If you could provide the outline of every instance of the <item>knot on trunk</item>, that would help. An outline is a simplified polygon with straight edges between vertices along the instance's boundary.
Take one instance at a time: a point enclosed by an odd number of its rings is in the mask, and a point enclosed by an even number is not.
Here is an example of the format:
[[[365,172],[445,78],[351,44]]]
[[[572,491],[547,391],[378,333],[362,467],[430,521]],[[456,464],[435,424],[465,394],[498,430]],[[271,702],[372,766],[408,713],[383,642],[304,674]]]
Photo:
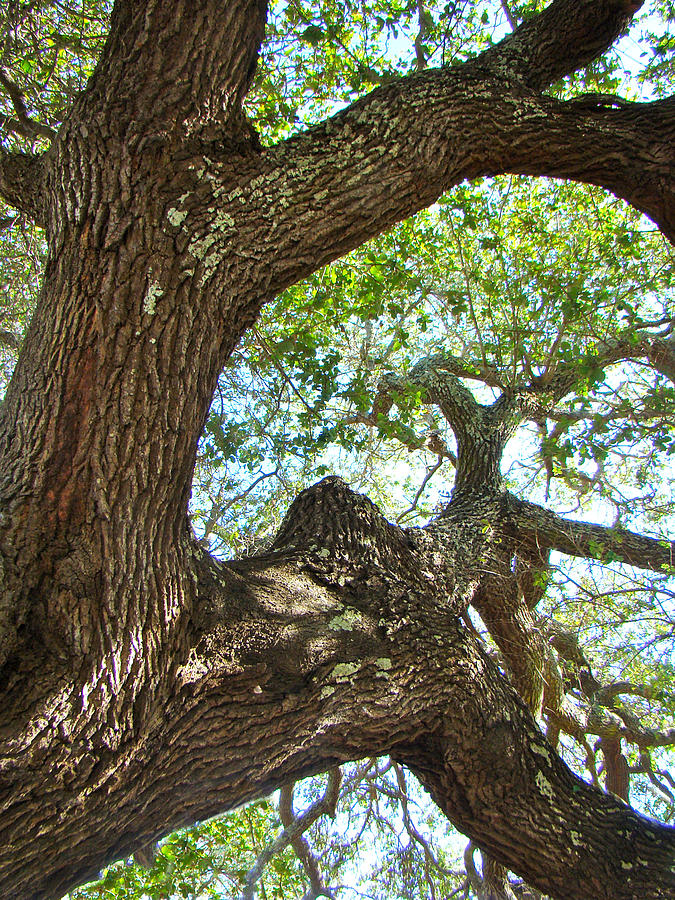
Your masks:
[[[328,477],[300,494],[292,504],[268,553],[294,556],[303,568],[324,583],[347,589],[353,597],[386,598],[387,619],[402,622],[428,620],[429,616],[455,614],[466,606],[469,590],[463,578],[457,579],[456,551],[444,534],[441,541],[429,531],[421,529],[403,529],[388,522],[373,502],[353,490],[339,477]]]
[[[388,522],[371,500],[353,491],[341,478],[331,476],[300,493],[290,507],[269,552],[274,553],[297,553],[309,556],[320,565],[322,560],[360,568],[366,567],[384,569],[399,568],[404,559],[411,555],[412,544],[406,532]]]

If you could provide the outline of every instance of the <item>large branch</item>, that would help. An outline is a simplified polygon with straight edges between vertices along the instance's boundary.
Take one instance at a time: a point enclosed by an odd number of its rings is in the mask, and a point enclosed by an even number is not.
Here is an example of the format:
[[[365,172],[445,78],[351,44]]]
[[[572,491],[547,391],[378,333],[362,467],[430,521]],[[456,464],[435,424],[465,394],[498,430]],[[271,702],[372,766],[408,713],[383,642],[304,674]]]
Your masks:
[[[268,273],[270,287],[277,292],[412,213],[433,203],[441,193],[465,179],[508,172],[569,178],[605,186],[651,216],[671,240],[675,238],[675,170],[671,150],[675,135],[675,100],[630,105],[620,109],[583,109],[527,91],[520,82],[497,79],[473,66],[428,71],[379,88],[360,101],[316,128],[264,153],[250,185],[240,185],[236,203],[227,204],[226,212],[236,228],[249,232],[243,219],[264,195],[270,203],[254,222],[268,240],[262,252],[275,254],[275,266]],[[206,169],[220,188],[220,204],[232,196],[232,173],[211,165]]]
[[[538,732],[521,703],[514,707],[505,697],[509,689],[502,680],[491,678],[493,664],[487,659],[482,670],[482,688],[489,684],[490,712],[486,710],[483,690],[475,693],[476,701],[460,689],[444,726],[435,735],[424,735],[394,754],[411,768],[454,824],[494,858],[552,897],[603,900],[664,900],[673,896],[675,877],[672,866],[675,843],[675,831],[642,818],[616,798],[602,793],[573,776]],[[504,819],[497,810],[509,810]],[[465,724],[459,729],[456,716]]]
[[[675,565],[675,543],[667,540],[661,540],[636,533],[623,528],[608,527],[596,524],[566,519],[536,504],[524,501],[509,494],[508,499],[508,515],[515,533],[526,536],[544,550],[551,549],[573,556],[595,559],[603,562],[616,561],[652,571],[671,571]]]
[[[248,269],[258,259],[264,267],[265,295],[275,294],[411,214],[433,203],[441,193],[467,178],[504,172],[557,176],[603,184],[653,216],[672,238],[675,234],[668,205],[673,199],[672,140],[675,129],[675,108],[668,101],[616,109],[585,109],[538,94],[520,77],[507,41],[489,54],[457,67],[423,71],[380,87],[325,122],[248,160],[215,154],[190,163],[201,179],[190,192],[182,184],[176,201],[166,203],[166,216],[177,232],[177,240],[191,247],[202,279],[222,277],[222,263],[247,253]],[[585,0],[555,0],[550,8],[559,18],[581,16],[595,53],[599,34],[605,44],[625,21],[626,3],[590,3]],[[588,47],[568,56],[569,46],[558,47],[551,32],[549,46],[561,55],[556,66],[570,70],[590,59]]]
[[[551,155],[537,159],[533,152],[530,162],[522,154],[516,163],[507,163],[505,170],[528,175],[545,175],[575,180],[601,186],[621,197],[651,218],[670,241],[675,243],[675,162],[671,150],[675,135],[675,96],[652,103],[626,103],[617,108],[610,105],[602,105],[589,109],[572,101],[550,101],[547,114],[549,120],[541,139],[550,142]],[[530,146],[528,137],[522,145],[527,154]]]
[[[642,334],[638,332],[627,337],[620,336],[606,341],[599,345],[597,352],[598,363],[603,364],[625,360],[646,360],[652,367],[675,383],[675,334],[665,337],[648,333]]]
[[[109,36],[95,72],[85,93],[76,106],[80,117],[88,107],[95,113],[116,111],[121,128],[130,126],[135,132],[156,137],[170,135],[176,128],[180,137],[197,134],[208,139],[208,128],[217,122],[226,132],[239,129],[240,107],[253,76],[264,31],[267,8],[267,0],[192,0],[188,3],[166,3],[161,0],[117,0],[112,14]]]
[[[564,0],[552,3],[539,15],[524,22],[510,35],[494,48],[484,54],[484,60],[495,66],[496,71],[516,75],[533,89],[542,90],[555,81],[590,62],[607,49],[626,28],[635,12],[642,6],[644,0]]]

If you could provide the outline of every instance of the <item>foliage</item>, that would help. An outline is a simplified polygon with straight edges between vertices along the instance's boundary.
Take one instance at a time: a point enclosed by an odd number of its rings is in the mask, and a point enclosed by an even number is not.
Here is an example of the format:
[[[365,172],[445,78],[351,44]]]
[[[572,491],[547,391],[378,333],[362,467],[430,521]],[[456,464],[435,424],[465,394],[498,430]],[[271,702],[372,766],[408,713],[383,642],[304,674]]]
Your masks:
[[[120,900],[133,900],[140,897],[161,900],[165,898],[216,898],[237,895],[249,867],[266,842],[271,831],[279,824],[270,802],[263,801],[249,806],[238,814],[205,823],[197,827],[177,832],[164,842],[149,869],[123,861],[110,867],[94,886],[75,891],[71,896],[72,900],[90,900],[114,897]],[[266,871],[265,893],[269,900],[291,896],[302,890],[302,880],[297,861],[289,850],[274,857]]]

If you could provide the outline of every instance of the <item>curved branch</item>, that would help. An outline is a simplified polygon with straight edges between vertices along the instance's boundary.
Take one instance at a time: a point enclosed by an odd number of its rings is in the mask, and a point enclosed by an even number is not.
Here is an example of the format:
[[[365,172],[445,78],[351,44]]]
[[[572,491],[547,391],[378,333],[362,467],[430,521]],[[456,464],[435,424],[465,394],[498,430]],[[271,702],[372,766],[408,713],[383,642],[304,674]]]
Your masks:
[[[675,166],[670,156],[675,134],[675,99],[621,108],[585,111],[527,90],[518,80],[498,79],[478,67],[467,64],[456,68],[429,70],[381,87],[322,124],[263,153],[263,171],[256,185],[274,199],[264,222],[284,263],[269,275],[275,291],[280,290],[400,220],[435,201],[441,193],[467,178],[507,172],[568,178],[604,186],[652,217],[671,240],[675,239]],[[242,214],[233,204],[232,218]],[[216,179],[219,171],[212,167],[209,173]]]
[[[0,85],[4,87],[11,101],[18,120],[16,130],[27,137],[44,137],[51,141],[57,135],[55,130],[36,121],[29,116],[21,90],[17,84],[8,77],[4,70],[0,66]],[[6,124],[9,124],[9,120],[5,119]]]
[[[541,90],[560,78],[580,68],[604,52],[626,28],[635,12],[642,6],[643,0],[563,0],[550,4],[541,14],[522,23],[498,45],[484,54],[484,60],[500,71],[507,71],[516,75],[535,90]],[[511,25],[513,20],[506,5],[502,4]]]
[[[421,390],[424,402],[437,405],[452,428],[457,432],[477,427],[480,420],[481,407],[472,394],[461,382],[456,373],[456,366],[443,353],[423,358],[405,375],[386,374],[378,386],[378,391],[373,410],[373,415],[391,407],[394,393],[403,393],[407,390],[413,389]]]
[[[637,896],[655,900],[672,896],[675,880],[670,864],[659,875],[650,867],[649,856],[659,844],[658,854],[671,861],[675,842],[675,830],[645,821],[615,798],[604,794],[572,776],[533,725],[528,726],[529,716],[522,704],[504,710],[503,717],[494,714],[504,694],[490,682],[493,715],[481,707],[483,693],[475,692],[476,702],[463,693],[447,722],[433,735],[425,735],[396,751],[395,757],[411,768],[453,823],[493,857],[548,894],[562,898],[594,896],[595,900],[633,900]],[[524,843],[516,832],[522,822],[537,820]],[[510,811],[504,823],[494,815],[495,809],[506,801]],[[558,843],[559,821],[566,821],[564,843]],[[463,727],[456,729],[453,717],[462,715]],[[493,665],[486,657],[483,680]],[[473,778],[477,764],[481,769],[481,779]],[[590,834],[588,826],[591,819],[598,830]]]
[[[646,359],[652,367],[675,383],[675,334],[665,338],[652,335],[646,335],[636,340],[629,338],[619,337],[613,340],[604,342],[598,356],[599,362],[604,363],[625,360],[637,360]]]
[[[614,739],[622,737],[640,747],[663,747],[675,745],[675,728],[659,729],[643,728],[636,716],[626,709],[594,706],[590,711],[586,725],[586,732],[597,735],[602,739]]]
[[[192,167],[201,174],[200,190],[186,193],[181,185],[180,203],[167,206],[167,217],[195,249],[195,259],[209,261],[202,274],[203,281],[221,276],[224,262],[240,256],[261,261],[264,292],[259,292],[258,304],[411,214],[433,203],[441,193],[465,179],[507,172],[565,177],[604,185],[656,219],[669,237],[675,237],[672,144],[675,134],[675,103],[664,101],[618,109],[582,110],[534,92],[518,74],[518,55],[509,56],[507,42],[461,66],[419,72],[380,87],[321,124],[264,151],[258,158],[233,163],[231,153],[213,153]],[[542,15],[551,28],[558,18],[581,22],[590,29],[594,53],[599,35],[608,42],[631,5],[617,0],[595,3],[584,0],[555,0]],[[584,57],[559,44],[542,24],[547,59],[540,59],[544,81],[560,68],[574,68]],[[184,224],[208,209],[210,221],[198,223],[208,235],[208,254]],[[547,57],[562,54],[553,65]],[[525,43],[534,42],[535,30]]]
[[[317,865],[303,836],[304,832],[325,814],[334,817],[335,809],[339,796],[341,777],[340,769],[336,767],[329,772],[326,788],[321,798],[312,804],[301,814],[296,816],[293,810],[293,784],[282,786],[279,804],[280,817],[285,828],[258,856],[255,863],[246,876],[244,889],[240,900],[254,900],[256,884],[262,876],[265,867],[273,857],[291,845],[302,863],[308,875],[315,896],[334,897],[323,884]]]

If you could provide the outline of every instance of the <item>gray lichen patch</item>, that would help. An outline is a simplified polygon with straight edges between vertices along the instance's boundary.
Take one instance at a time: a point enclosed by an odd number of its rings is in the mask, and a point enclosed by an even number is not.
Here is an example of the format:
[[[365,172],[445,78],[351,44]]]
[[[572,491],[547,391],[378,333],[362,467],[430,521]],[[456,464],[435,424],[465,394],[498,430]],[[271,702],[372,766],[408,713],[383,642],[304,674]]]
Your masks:
[[[554,800],[555,794],[552,786],[543,774],[544,773],[538,771],[534,779],[541,794],[549,798],[550,800]]]
[[[151,279],[146,290],[143,302],[143,312],[151,316],[155,314],[157,300],[163,295],[164,291],[155,279]]]
[[[331,672],[331,677],[338,681],[350,680],[351,676],[358,672],[360,668],[360,663],[348,662],[346,663],[340,663],[335,666],[334,667]]]
[[[547,762],[551,763],[551,757],[549,753],[545,748],[533,743],[531,747],[532,752],[544,758]]]
[[[177,228],[181,227],[181,226],[188,214],[186,210],[179,210],[175,208],[170,208],[167,212],[167,218],[171,225]]]
[[[361,614],[355,610],[346,607],[344,612],[332,618],[327,625],[329,629],[335,631],[351,631],[363,624],[363,618]]]

